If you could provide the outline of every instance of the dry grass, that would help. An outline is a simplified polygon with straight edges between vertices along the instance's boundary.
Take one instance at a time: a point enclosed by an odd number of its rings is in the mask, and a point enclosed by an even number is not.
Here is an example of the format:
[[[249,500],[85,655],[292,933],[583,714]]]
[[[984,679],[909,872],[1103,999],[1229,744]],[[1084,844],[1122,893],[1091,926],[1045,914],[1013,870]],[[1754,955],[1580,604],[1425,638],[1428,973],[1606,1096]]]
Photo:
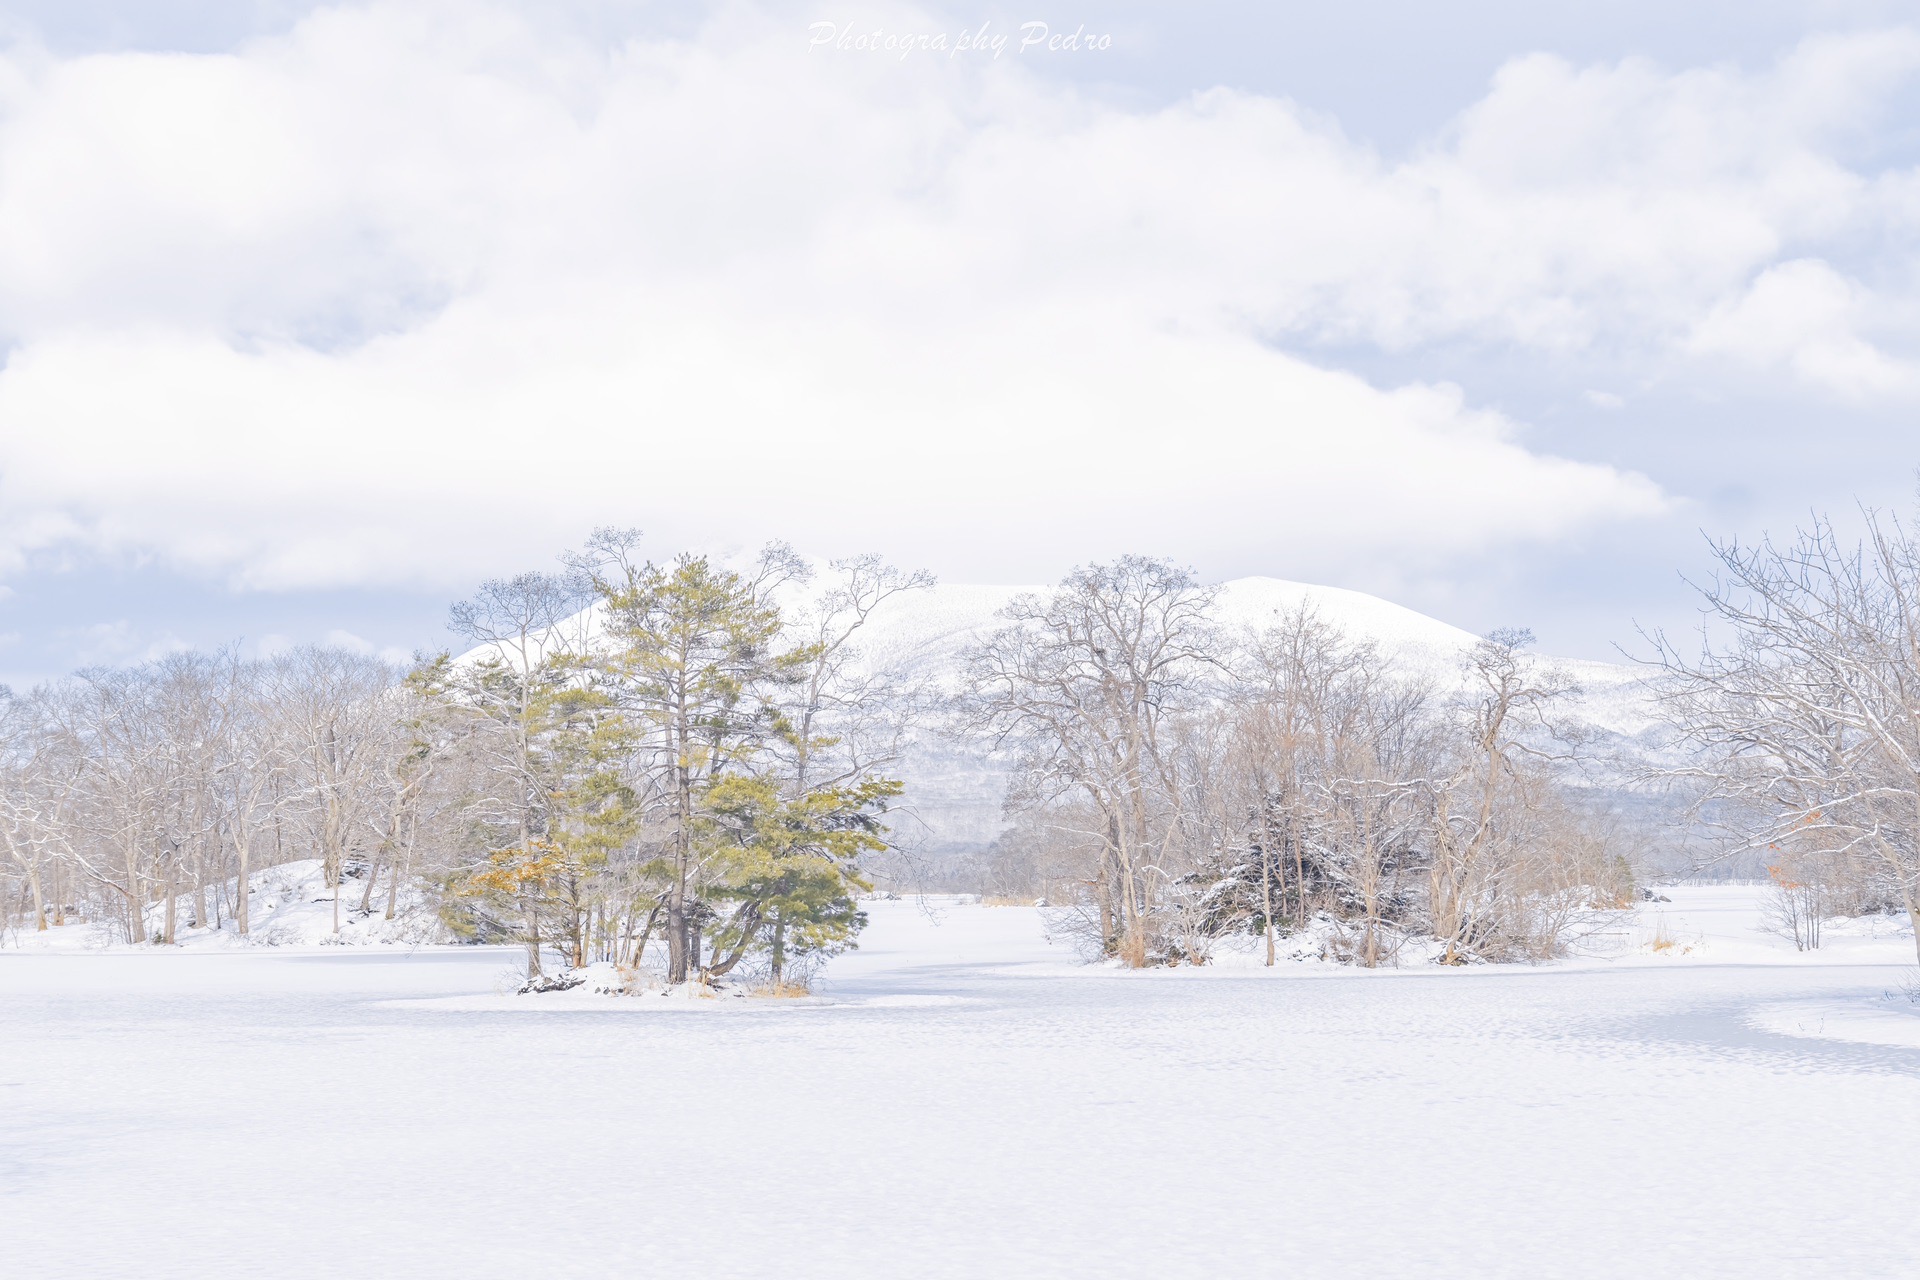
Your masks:
[[[981,905],[989,907],[1031,907],[1035,905],[1034,899],[1025,897],[1009,896],[982,896],[980,900]]]
[[[1664,914],[1656,917],[1652,935],[1645,945],[1646,949],[1657,954],[1687,954],[1692,950],[1692,946],[1681,941],[1670,932]]]

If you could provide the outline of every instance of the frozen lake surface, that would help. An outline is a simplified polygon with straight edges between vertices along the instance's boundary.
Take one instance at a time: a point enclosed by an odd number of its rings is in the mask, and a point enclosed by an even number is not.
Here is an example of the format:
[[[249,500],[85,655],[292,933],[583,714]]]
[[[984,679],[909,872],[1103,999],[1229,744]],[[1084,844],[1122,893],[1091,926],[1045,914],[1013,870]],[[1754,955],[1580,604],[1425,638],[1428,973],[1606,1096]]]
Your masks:
[[[1754,930],[1753,890],[1679,890],[1658,931],[1687,945],[1650,954],[1630,928],[1612,956],[1541,967],[1364,972],[1305,965],[1135,974],[1074,965],[1031,910],[877,902],[861,951],[834,962],[818,1002],[609,1000],[583,1005],[495,995],[515,965],[512,953],[479,949],[0,953],[0,1258],[18,1276],[838,1276],[1814,1275],[1913,1275],[1912,1209],[1920,1200],[1920,1010],[1899,990],[1914,966],[1910,936],[1874,929],[1806,957]]]

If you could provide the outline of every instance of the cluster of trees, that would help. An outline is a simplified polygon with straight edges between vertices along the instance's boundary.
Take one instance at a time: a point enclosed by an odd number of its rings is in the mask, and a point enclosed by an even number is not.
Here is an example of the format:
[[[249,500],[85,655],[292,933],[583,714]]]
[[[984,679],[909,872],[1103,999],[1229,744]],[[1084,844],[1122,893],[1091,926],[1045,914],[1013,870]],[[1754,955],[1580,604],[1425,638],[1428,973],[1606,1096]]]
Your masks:
[[[1398,670],[1374,645],[1354,640],[1305,609],[1246,634],[1229,634],[1213,623],[1214,591],[1165,561],[1131,558],[1077,571],[1049,595],[1021,597],[1007,611],[1008,624],[970,655],[964,721],[1014,756],[1017,777],[1010,804],[1020,823],[995,853],[1001,893],[1034,888],[1079,912],[1090,949],[1136,964],[1204,959],[1210,939],[1237,928],[1262,932],[1269,964],[1280,933],[1326,922],[1329,946],[1364,965],[1380,964],[1412,933],[1431,936],[1443,961],[1550,955],[1585,909],[1629,901],[1633,879],[1603,810],[1572,766],[1578,737],[1558,727],[1555,714],[1575,688],[1525,653],[1525,633],[1497,632],[1475,648],[1463,673]]]
[[[431,766],[418,737],[425,713],[421,689],[378,660],[340,649],[304,648],[268,660],[244,661],[231,652],[180,653],[128,670],[90,670],[19,697],[0,689],[0,840],[17,898],[37,928],[63,923],[71,912],[114,922],[129,941],[171,942],[179,929],[229,923],[241,935],[250,930],[247,895],[233,891],[255,869],[300,857],[321,859],[339,920],[341,887],[350,865],[360,880],[357,910],[394,912],[398,889],[411,873]]]
[[[853,637],[890,595],[931,585],[868,556],[834,565],[836,580],[800,594],[805,607],[783,611],[776,597],[810,573],[788,550],[774,547],[747,573],[687,555],[662,566],[634,558],[635,535],[605,530],[562,572],[490,582],[452,612],[453,624],[476,648],[468,658],[426,657],[404,670],[341,649],[307,648],[265,660],[183,653],[127,670],[93,670],[0,702],[0,825],[14,913],[45,929],[73,912],[114,922],[126,940],[172,942],[181,926],[249,932],[247,876],[270,865],[315,857],[333,894],[336,930],[344,911],[393,915],[404,889],[424,891],[456,934],[525,944],[531,981],[542,978],[542,953],[559,950],[570,967],[603,960],[638,967],[654,946],[671,982],[720,977],[755,956],[778,985],[798,966],[847,944],[859,927],[860,857],[885,845],[884,813],[902,788],[888,775],[912,689],[859,660]]]
[[[1708,621],[1697,641],[1683,646],[1664,635],[1654,635],[1659,695],[1680,736],[1681,762],[1659,772],[1689,790],[1699,820],[1719,837],[1721,858],[1758,851],[1778,892],[1781,923],[1801,947],[1818,946],[1821,918],[1895,908],[1920,927],[1920,542],[1899,520],[1864,511],[1864,538],[1851,542],[1823,519],[1785,543],[1715,545],[1716,577],[1699,585]]]
[[[809,573],[785,547],[773,547],[746,573],[689,554],[662,566],[633,557],[636,534],[602,531],[564,575],[531,575],[486,585],[479,597],[455,610],[454,623],[486,655],[478,662],[437,664],[433,677],[477,774],[473,816],[483,857],[455,884],[469,912],[493,930],[525,942],[531,979],[540,977],[542,946],[558,948],[572,967],[600,960],[637,968],[656,943],[671,983],[726,976],[750,956],[761,959],[774,986],[787,982],[794,965],[847,946],[863,922],[855,895],[868,887],[859,862],[886,845],[885,813],[902,786],[889,773],[914,702],[905,682],[861,660],[854,638],[889,597],[932,584],[867,556],[835,564],[836,581],[813,585],[802,605],[782,610],[781,590]]]

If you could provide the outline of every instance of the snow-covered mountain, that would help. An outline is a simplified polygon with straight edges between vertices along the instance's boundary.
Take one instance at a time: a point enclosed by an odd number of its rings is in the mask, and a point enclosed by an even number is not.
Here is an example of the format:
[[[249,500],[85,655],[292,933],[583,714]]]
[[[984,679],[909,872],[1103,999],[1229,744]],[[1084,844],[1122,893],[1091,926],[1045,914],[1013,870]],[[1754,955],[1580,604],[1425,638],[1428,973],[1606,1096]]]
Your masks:
[[[1461,678],[1463,661],[1480,637],[1408,608],[1364,593],[1263,577],[1249,577],[1222,584],[1213,611],[1214,619],[1229,636],[1258,632],[1305,607],[1353,640],[1372,642],[1401,669],[1446,683]],[[893,597],[878,611],[858,638],[863,651],[877,664],[898,664],[937,673],[956,672],[968,646],[1004,624],[997,613],[1017,594],[1046,588],[972,585],[945,585]],[[1640,673],[1630,666],[1603,662],[1547,658],[1580,686],[1580,717],[1601,728],[1631,736],[1644,731],[1652,721],[1639,685]]]
[[[1304,607],[1355,641],[1370,641],[1405,669],[1444,678],[1452,676],[1479,636],[1408,608],[1361,592],[1263,577],[1247,577],[1222,584],[1213,611],[1214,620],[1228,633],[1257,631]],[[938,666],[956,662],[968,644],[1002,625],[997,612],[1018,593],[1047,591],[1044,587],[941,585],[929,590],[900,594],[881,607],[862,634],[861,645],[871,654]],[[1634,669],[1610,663],[1554,659],[1582,684],[1612,688],[1633,682]]]

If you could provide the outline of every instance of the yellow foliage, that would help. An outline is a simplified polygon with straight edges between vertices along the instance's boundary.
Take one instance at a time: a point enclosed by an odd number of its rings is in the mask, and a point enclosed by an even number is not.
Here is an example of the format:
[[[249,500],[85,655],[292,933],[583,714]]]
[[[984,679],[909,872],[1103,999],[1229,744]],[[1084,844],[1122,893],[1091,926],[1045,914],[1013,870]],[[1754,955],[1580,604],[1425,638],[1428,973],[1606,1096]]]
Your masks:
[[[544,841],[533,841],[527,846],[494,850],[488,856],[487,863],[468,875],[464,887],[470,892],[515,895],[538,888],[572,868],[572,862],[559,847]]]

